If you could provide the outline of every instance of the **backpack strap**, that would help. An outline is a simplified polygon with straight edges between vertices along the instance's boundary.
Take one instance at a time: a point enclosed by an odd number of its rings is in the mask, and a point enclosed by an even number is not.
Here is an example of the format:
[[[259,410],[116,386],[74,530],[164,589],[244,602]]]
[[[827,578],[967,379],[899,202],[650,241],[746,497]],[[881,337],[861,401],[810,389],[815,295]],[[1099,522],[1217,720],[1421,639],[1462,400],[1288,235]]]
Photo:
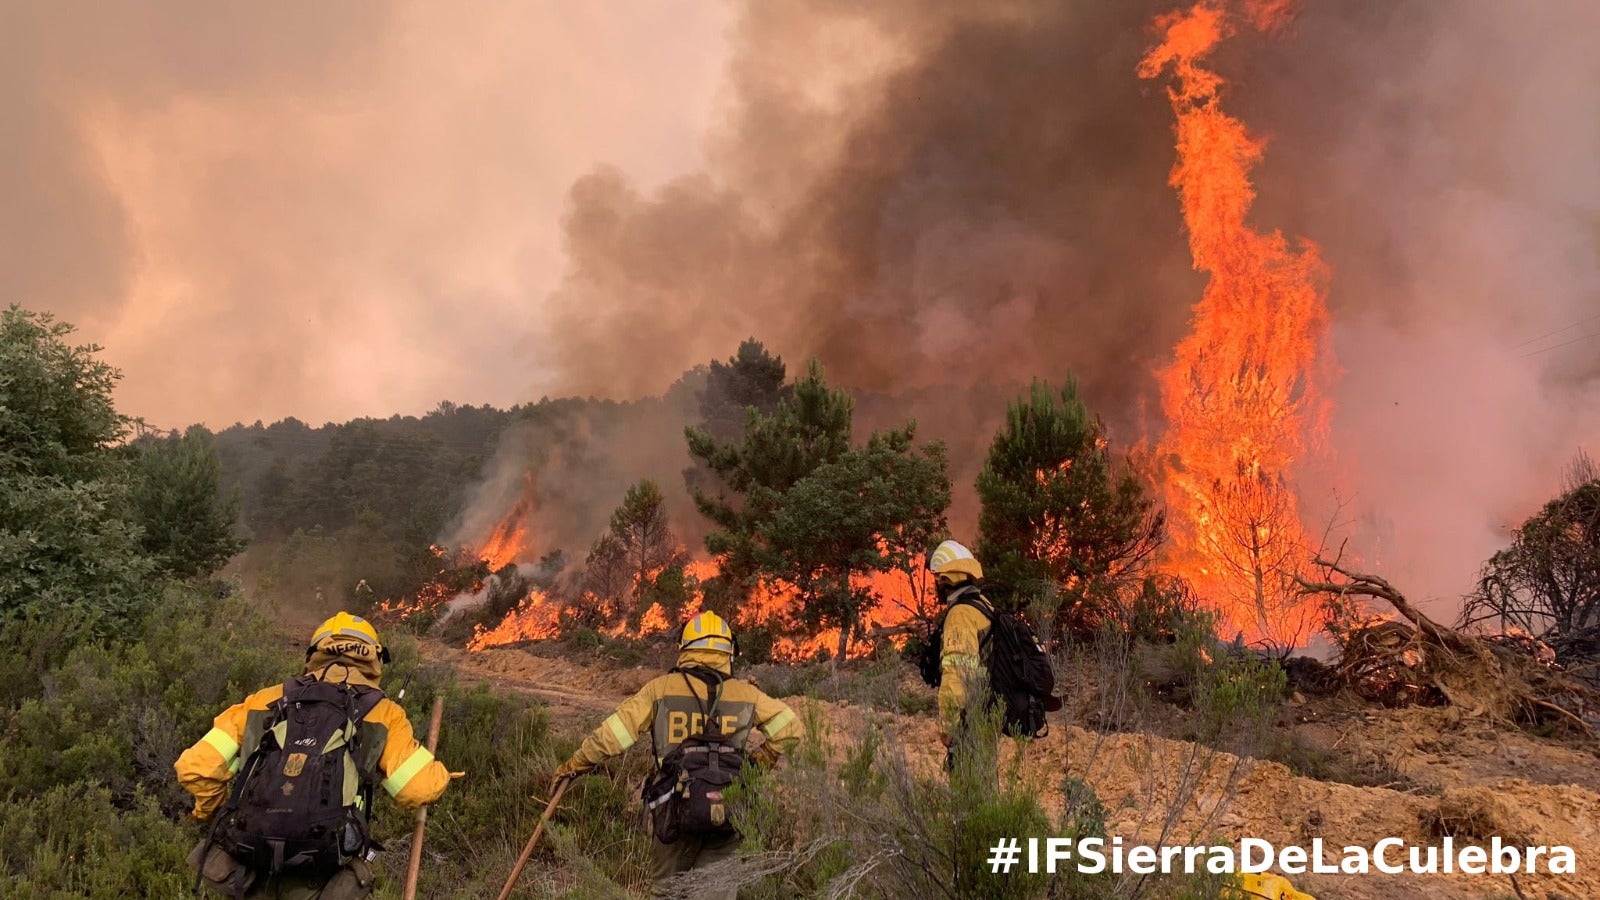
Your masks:
[[[381,775],[376,764],[370,767],[363,765],[365,754],[363,738],[363,725],[366,718],[387,696],[379,688],[353,688],[354,695],[348,713],[352,727],[348,752],[354,764],[359,781],[357,793],[359,811],[362,816],[370,817],[373,813],[377,787],[381,780]]]
[[[377,688],[352,688],[354,695],[348,711],[349,720],[355,726],[351,737],[352,751],[359,767],[362,740],[362,726],[365,720],[386,697],[384,692]],[[360,771],[363,787],[369,788],[378,783],[377,772]]]
[[[990,627],[980,635],[980,652],[987,649],[993,638],[993,623],[997,616],[997,608],[978,589],[963,589],[949,605],[939,619],[938,628],[942,631],[946,616],[957,606],[964,605],[975,609],[984,615],[990,622]]]
[[[686,685],[702,712],[707,727],[713,726],[714,714],[719,706],[722,693],[722,686],[729,676],[717,671],[700,666],[675,667],[670,671],[684,676]],[[690,675],[705,685],[709,706],[701,706],[699,694],[693,688]],[[720,721],[715,726],[717,735],[722,736]]]

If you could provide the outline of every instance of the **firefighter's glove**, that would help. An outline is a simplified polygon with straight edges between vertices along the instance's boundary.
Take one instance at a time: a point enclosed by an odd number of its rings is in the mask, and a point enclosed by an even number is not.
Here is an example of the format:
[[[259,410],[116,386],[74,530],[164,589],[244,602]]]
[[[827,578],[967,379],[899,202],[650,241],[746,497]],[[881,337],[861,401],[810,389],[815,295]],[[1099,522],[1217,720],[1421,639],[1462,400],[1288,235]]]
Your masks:
[[[449,775],[452,780],[455,780],[463,778],[468,774],[464,771],[457,772],[450,772]]]
[[[571,780],[592,770],[593,766],[582,762],[573,757],[562,764],[554,771],[553,776],[554,780]]]
[[[764,742],[758,747],[750,751],[749,758],[754,765],[763,770],[771,769],[781,759],[781,754],[768,742]]]

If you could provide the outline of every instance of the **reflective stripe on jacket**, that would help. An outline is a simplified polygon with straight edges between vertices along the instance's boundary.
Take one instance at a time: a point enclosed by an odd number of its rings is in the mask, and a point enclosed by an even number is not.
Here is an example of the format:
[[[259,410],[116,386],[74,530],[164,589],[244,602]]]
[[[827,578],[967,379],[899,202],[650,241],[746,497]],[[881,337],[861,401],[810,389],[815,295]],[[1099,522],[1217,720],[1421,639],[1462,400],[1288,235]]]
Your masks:
[[[703,729],[705,712],[711,705],[705,683],[692,675],[674,672],[653,678],[588,735],[570,761],[585,770],[626,751],[648,732],[651,736],[657,763],[685,738]],[[728,676],[720,685],[720,700],[714,709],[722,733],[728,736],[728,743],[743,749],[753,727],[759,729],[766,738],[765,757],[787,752],[798,742],[802,728],[795,714],[786,703],[770,697],[748,682]],[[681,652],[677,662],[680,667],[702,666],[728,675],[729,655],[708,650],[690,650]]]
[[[225,801],[231,779],[242,764],[242,749],[257,746],[265,727],[269,706],[283,696],[282,684],[259,690],[214,718],[214,727],[180,755],[174,765],[180,785],[196,799],[191,815],[200,820],[208,819]],[[450,781],[449,771],[415,740],[411,725],[400,705],[384,697],[362,720],[364,759],[356,759],[357,769],[377,772],[382,778],[381,787],[405,807],[415,807],[438,800]]]

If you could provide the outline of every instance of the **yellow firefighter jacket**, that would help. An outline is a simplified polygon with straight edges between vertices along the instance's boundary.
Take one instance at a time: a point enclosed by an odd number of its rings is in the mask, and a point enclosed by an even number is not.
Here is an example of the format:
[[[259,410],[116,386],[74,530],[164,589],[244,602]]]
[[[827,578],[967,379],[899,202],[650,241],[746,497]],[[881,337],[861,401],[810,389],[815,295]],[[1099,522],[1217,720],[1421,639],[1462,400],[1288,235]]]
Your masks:
[[[965,595],[988,604],[975,586],[970,585],[953,592],[948,599],[950,606],[944,618],[940,663],[941,673],[938,701],[945,734],[953,734],[967,703],[969,687],[985,674],[990,620],[982,611],[968,604],[957,604]]]
[[[259,690],[215,717],[213,729],[181,754],[174,766],[180,785],[196,798],[192,816],[206,820],[225,802],[229,781],[242,765],[241,747],[247,754],[262,738],[270,705],[283,696],[282,684]],[[383,788],[403,806],[415,807],[437,801],[450,781],[449,771],[415,740],[413,730],[401,706],[384,697],[362,721],[362,745],[375,757],[376,770],[384,777]],[[355,659],[330,653],[321,644],[306,669],[321,680],[375,686],[380,668],[376,660]],[[372,761],[356,761],[364,770]]]
[[[712,705],[705,683],[691,675],[672,672],[653,678],[586,737],[573,757],[556,771],[558,775],[580,774],[631,748],[647,731],[651,736],[657,764],[688,736],[700,732],[705,725],[705,713]],[[760,763],[769,764],[797,743],[801,733],[801,726],[792,709],[745,681],[730,677],[721,683],[715,713],[730,744],[743,748],[752,728],[759,728],[767,740],[752,756]],[[729,676],[731,658],[724,652],[692,648],[679,653],[677,667],[705,667]]]

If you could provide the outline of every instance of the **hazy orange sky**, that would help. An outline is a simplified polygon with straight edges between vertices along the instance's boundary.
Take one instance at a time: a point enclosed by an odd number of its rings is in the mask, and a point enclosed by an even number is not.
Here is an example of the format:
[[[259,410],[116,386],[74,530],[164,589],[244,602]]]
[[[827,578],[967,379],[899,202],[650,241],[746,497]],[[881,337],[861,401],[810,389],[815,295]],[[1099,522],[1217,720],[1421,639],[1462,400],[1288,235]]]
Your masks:
[[[118,397],[124,410],[164,427],[297,416],[310,421],[424,411],[440,400],[505,405],[528,399],[541,370],[536,303],[562,278],[562,208],[573,181],[599,164],[615,164],[645,188],[703,165],[702,139],[711,117],[733,11],[726,4],[644,0],[620,4],[564,2],[375,3],[23,2],[0,1],[0,301],[51,311],[77,325],[125,375]]]

